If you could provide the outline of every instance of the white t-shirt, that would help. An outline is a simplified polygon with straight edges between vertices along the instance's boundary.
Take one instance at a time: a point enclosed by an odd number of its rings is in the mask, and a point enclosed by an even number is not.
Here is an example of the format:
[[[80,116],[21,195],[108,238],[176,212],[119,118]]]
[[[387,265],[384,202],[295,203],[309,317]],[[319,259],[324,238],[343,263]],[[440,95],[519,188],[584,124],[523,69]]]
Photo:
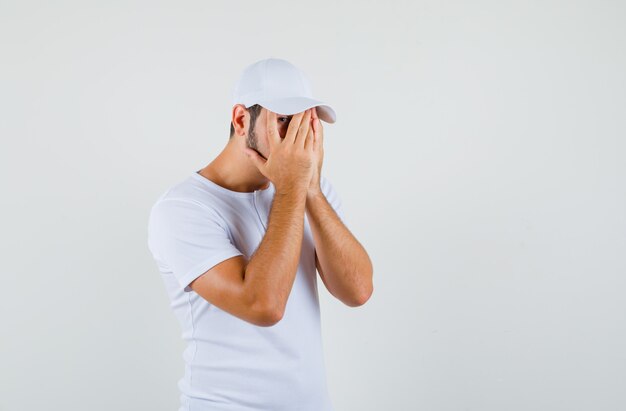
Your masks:
[[[301,255],[295,280],[281,321],[270,327],[256,326],[214,306],[191,289],[188,284],[219,262],[237,255],[244,255],[248,260],[260,243],[266,231],[274,190],[271,181],[267,189],[244,193],[228,190],[196,172],[159,196],[150,213],[148,231],[148,245],[163,279],[174,313],[181,326],[183,339],[189,343],[183,354],[185,365],[184,375],[179,381],[181,411],[334,411],[327,389],[321,332],[314,242],[306,214]],[[343,222],[340,199],[328,180],[322,175],[320,181],[322,191]]]

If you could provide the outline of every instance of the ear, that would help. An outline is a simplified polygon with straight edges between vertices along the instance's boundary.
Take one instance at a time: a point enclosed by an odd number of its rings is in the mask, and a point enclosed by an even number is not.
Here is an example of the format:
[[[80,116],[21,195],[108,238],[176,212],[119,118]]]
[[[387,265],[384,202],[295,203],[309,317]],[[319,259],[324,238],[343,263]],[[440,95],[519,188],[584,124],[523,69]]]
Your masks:
[[[235,134],[240,136],[245,135],[247,128],[248,130],[250,117],[247,110],[243,104],[237,104],[232,107],[231,120],[232,124],[235,131]]]

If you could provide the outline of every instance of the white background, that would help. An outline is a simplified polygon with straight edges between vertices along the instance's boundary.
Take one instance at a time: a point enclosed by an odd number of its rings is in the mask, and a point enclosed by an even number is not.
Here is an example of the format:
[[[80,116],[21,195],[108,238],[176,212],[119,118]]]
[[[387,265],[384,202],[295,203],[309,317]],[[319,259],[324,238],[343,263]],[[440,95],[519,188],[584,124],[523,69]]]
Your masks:
[[[0,410],[177,410],[178,380],[183,374],[183,344],[161,280],[146,244],[148,209],[165,189],[209,163],[228,141],[231,89],[244,66],[266,57],[286,58],[310,76],[315,96],[336,108],[337,123],[325,125],[324,172],[341,195],[350,228],[367,250],[374,264],[374,296],[361,308],[346,307],[321,287],[323,334],[330,394],[337,411],[411,410],[472,411],[529,410],[626,410],[626,142],[626,5],[617,1],[362,1],[272,2],[254,1],[38,2],[1,0],[0,5],[0,169],[1,173]]]

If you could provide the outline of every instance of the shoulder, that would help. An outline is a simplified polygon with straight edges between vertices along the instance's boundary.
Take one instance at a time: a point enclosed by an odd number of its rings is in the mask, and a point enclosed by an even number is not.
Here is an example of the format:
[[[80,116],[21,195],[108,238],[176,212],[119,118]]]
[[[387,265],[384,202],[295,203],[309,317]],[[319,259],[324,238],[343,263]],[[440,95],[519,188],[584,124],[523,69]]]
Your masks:
[[[320,188],[323,194],[329,199],[329,197],[334,199],[338,199],[339,195],[333,183],[329,178],[321,174],[320,179]]]
[[[223,226],[218,208],[219,202],[209,193],[191,179],[187,179],[172,186],[159,196],[150,208],[149,224],[152,226],[157,225],[170,225],[184,223],[205,223],[211,221]]]
[[[183,211],[188,212],[203,212],[216,213],[220,203],[216,194],[210,191],[196,179],[190,176],[185,179],[176,183],[169,188],[158,197],[151,208],[151,212],[160,211],[164,213],[175,213]]]
[[[320,175],[320,187],[322,191],[326,194],[326,192],[334,189],[334,187],[329,178],[324,175]]]

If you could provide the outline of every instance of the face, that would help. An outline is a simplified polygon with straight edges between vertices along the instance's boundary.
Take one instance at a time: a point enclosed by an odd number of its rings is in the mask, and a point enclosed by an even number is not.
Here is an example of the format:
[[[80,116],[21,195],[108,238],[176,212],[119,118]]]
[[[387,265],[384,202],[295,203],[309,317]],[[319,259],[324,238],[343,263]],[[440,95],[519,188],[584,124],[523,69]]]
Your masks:
[[[268,141],[268,131],[266,125],[268,111],[266,108],[262,108],[254,124],[252,124],[246,136],[247,145],[252,148],[258,151],[261,155],[267,159],[269,155],[270,149]],[[289,123],[294,115],[286,115],[278,114],[276,121],[276,127],[281,139],[285,138]]]

